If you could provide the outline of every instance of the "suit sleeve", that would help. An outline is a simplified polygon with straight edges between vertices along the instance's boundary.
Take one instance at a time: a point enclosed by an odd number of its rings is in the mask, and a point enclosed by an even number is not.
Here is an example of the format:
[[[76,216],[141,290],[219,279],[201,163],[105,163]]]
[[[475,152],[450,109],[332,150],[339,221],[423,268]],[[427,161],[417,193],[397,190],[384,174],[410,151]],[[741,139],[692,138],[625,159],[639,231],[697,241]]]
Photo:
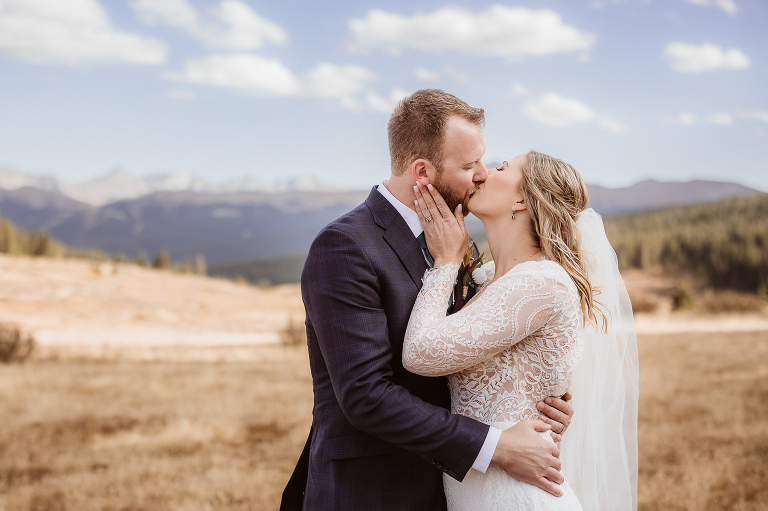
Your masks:
[[[454,478],[462,480],[478,455],[488,433],[488,426],[467,417],[452,414],[447,410],[425,402],[393,382],[393,361],[400,359],[402,353],[393,353],[386,315],[383,307],[379,277],[356,239],[347,233],[327,227],[313,243],[302,277],[302,290],[305,306],[330,376],[332,387],[344,414],[353,426],[385,441],[419,455]]]

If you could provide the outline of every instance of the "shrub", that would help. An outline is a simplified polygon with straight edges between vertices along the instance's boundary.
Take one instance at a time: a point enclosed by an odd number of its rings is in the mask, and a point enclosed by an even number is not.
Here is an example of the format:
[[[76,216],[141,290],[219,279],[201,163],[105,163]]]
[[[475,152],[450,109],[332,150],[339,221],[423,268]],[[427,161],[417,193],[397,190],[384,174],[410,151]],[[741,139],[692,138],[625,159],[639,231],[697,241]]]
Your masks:
[[[694,305],[693,294],[687,287],[681,285],[676,288],[672,298],[674,310],[690,309]]]
[[[162,249],[159,253],[155,259],[153,260],[152,265],[155,268],[162,269],[166,269],[170,267],[170,257],[168,249]]]
[[[33,337],[29,334],[24,334],[18,326],[0,323],[0,363],[23,362],[28,359],[34,350],[36,343]]]
[[[282,332],[280,336],[282,344],[288,346],[297,346],[306,343],[306,334],[302,321],[297,321],[291,318]]]

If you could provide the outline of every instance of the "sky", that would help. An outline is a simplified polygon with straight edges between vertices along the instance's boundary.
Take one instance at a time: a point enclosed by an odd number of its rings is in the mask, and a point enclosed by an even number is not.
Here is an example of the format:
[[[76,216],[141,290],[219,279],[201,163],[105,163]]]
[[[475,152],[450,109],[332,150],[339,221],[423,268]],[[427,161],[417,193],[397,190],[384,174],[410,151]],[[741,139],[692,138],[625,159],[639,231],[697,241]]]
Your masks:
[[[704,179],[738,182],[768,192],[768,2],[761,0],[550,0],[502,2],[418,0],[414,1],[204,0],[0,0],[0,164],[36,175],[52,175],[71,182],[86,182],[119,168],[138,176],[184,172],[217,183],[248,177],[271,182],[307,176],[333,186],[363,190],[389,176],[386,123],[398,99],[420,88],[441,88],[486,111],[486,165],[492,165],[533,148],[572,163],[590,183],[619,188],[647,178],[668,181]]]

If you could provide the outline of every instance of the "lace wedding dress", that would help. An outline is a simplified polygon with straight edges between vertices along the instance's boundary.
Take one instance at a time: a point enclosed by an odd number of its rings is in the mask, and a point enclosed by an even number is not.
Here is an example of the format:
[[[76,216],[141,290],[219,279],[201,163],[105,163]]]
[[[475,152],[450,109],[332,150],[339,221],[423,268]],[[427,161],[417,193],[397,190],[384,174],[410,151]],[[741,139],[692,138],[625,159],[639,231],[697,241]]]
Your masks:
[[[458,264],[449,264],[427,271],[409,322],[403,350],[403,363],[406,369],[425,376],[448,375],[453,413],[462,414],[504,430],[522,421],[538,417],[536,403],[549,396],[560,396],[568,390],[573,369],[579,360],[583,344],[582,317],[577,289],[566,271],[554,261],[543,259],[520,264],[489,285],[495,269],[492,262],[481,267],[486,273],[486,284],[478,290],[478,295],[458,313],[446,317],[446,308],[458,270]],[[484,475],[472,468],[461,483],[444,475],[444,484],[449,511],[547,511],[582,510],[579,501],[567,481],[561,486],[564,496],[555,497],[532,485],[518,481],[492,464]],[[541,433],[542,438],[552,441],[549,433]]]

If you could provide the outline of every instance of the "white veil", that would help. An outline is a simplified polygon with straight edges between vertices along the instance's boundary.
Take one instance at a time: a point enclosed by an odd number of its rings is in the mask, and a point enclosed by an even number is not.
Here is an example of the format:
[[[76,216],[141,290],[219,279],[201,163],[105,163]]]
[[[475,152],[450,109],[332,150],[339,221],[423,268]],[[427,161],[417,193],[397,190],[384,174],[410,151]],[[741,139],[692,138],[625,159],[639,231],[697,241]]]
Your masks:
[[[607,318],[607,334],[588,324],[584,332],[584,349],[580,363],[574,370],[572,387],[574,414],[572,423],[563,437],[560,447],[563,472],[579,499],[585,511],[628,511],[637,509],[637,489],[638,449],[637,445],[638,369],[637,341],[630,300],[618,269],[617,258],[606,236],[601,216],[590,208],[579,214],[577,221],[580,246],[584,255],[591,285],[599,290],[596,299]]]

